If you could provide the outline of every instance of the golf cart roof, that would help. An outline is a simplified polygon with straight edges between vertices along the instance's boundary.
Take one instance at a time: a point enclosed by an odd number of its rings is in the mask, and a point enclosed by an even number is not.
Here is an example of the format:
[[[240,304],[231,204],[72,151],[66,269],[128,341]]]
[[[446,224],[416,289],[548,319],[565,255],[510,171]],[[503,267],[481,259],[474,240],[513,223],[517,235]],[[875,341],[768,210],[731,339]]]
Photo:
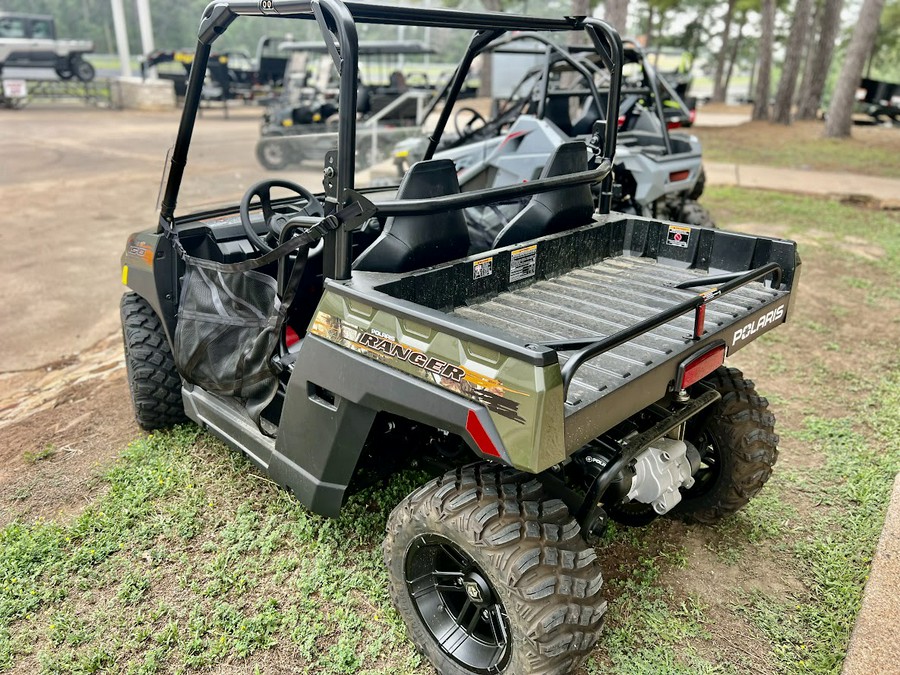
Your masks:
[[[435,51],[419,41],[365,41],[358,44],[359,56],[376,55],[387,55],[402,54],[406,55],[425,54],[434,54]],[[319,53],[328,53],[328,46],[321,41],[283,42],[279,45],[279,49],[285,51]]]
[[[54,20],[53,15],[11,11],[5,10],[0,10],[0,18],[4,18],[11,17],[32,20]]]

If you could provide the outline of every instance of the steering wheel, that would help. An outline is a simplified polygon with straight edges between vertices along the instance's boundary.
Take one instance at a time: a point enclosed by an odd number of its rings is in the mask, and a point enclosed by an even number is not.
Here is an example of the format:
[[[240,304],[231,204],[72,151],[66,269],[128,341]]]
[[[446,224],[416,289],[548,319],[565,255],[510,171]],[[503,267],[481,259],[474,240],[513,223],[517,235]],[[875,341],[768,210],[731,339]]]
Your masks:
[[[306,188],[287,180],[276,179],[259,182],[249,188],[240,202],[239,213],[242,226],[253,248],[263,253],[268,253],[274,248],[255,232],[250,215],[250,204],[254,197],[259,197],[263,214],[268,230],[268,234],[277,240],[289,219],[296,215],[305,215],[324,218],[324,209],[316,197]],[[272,204],[271,189],[276,187],[290,190],[306,200],[305,205],[290,204],[278,205],[282,212],[276,211]]]
[[[465,136],[471,135],[487,124],[487,122],[480,112],[470,107],[462,107],[454,114],[454,128],[458,137],[462,138]],[[470,118],[461,129],[460,124],[461,117],[464,113],[468,113]],[[480,121],[482,125],[476,129],[473,129],[473,125]]]

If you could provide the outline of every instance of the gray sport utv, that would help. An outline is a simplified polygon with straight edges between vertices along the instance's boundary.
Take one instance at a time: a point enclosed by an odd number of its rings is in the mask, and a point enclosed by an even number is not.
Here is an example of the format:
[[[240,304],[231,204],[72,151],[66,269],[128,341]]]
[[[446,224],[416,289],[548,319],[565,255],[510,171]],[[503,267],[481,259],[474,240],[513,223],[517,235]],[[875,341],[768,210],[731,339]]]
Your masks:
[[[193,420],[238,450],[315,512],[334,517],[362,474],[387,477],[414,462],[438,474],[399,503],[388,518],[384,550],[392,599],[416,646],[443,675],[571,673],[597,645],[606,604],[594,542],[610,518],[636,526],[666,514],[710,523],[739,509],[765,485],[777,456],[774,418],[750,381],[722,361],[789,317],[800,267],[795,245],[788,241],[697,228],[609,212],[616,125],[595,128],[591,166],[583,140],[562,143],[537,179],[509,186],[461,191],[453,162],[432,159],[474,57],[509,31],[583,31],[612,76],[605,119],[615,119],[623,54],[615,30],[593,17],[540,18],[323,0],[223,0],[206,8],[157,226],[131,235],[121,261],[129,291],[121,304],[128,374],[137,420],[147,429]],[[249,189],[238,206],[175,216],[211,45],[243,15],[315,20],[341,77],[338,147],[324,155],[324,195],[283,180],[265,180]],[[411,167],[397,190],[358,190],[354,168],[359,22],[444,27],[473,31],[424,158]],[[529,197],[486,252],[468,258],[468,233],[462,209]],[[273,199],[277,187],[295,191],[291,198]]]

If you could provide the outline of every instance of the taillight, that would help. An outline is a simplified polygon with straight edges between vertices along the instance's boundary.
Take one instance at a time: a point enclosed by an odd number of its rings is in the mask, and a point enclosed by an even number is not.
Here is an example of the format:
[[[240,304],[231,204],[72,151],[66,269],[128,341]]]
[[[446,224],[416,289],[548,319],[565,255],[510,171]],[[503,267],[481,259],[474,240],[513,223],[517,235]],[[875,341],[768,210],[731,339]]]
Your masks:
[[[621,128],[624,124],[626,119],[624,115],[618,117],[617,126]]]
[[[672,130],[677,129],[681,127],[681,123],[680,120],[672,120],[668,122],[667,123],[667,129]]]
[[[688,178],[690,174],[690,170],[681,170],[679,171],[670,172],[669,177],[669,182],[676,182],[684,180]]]
[[[467,417],[465,428],[483,454],[500,458],[501,456],[486,430],[479,419],[475,411],[469,409]]]
[[[694,354],[680,364],[677,371],[675,381],[675,390],[677,391],[688,388],[713,372],[724,363],[726,352],[725,342],[718,341],[709,345],[701,351]]]
[[[299,334],[290,326],[285,327],[285,335],[284,335],[286,347],[291,347],[299,342],[300,340]]]

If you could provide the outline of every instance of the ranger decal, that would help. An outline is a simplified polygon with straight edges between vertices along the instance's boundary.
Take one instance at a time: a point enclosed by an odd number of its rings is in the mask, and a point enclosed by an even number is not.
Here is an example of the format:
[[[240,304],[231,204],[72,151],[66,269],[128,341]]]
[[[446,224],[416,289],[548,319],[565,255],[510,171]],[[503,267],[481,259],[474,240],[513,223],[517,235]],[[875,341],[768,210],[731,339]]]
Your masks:
[[[526,420],[518,414],[520,404],[507,396],[508,392],[525,397],[529,394],[506,387],[498,380],[456,364],[439,359],[419,350],[399,342],[394,337],[373,328],[365,330],[319,310],[308,332],[323,338],[442,387],[484,405],[491,412],[524,425]]]

